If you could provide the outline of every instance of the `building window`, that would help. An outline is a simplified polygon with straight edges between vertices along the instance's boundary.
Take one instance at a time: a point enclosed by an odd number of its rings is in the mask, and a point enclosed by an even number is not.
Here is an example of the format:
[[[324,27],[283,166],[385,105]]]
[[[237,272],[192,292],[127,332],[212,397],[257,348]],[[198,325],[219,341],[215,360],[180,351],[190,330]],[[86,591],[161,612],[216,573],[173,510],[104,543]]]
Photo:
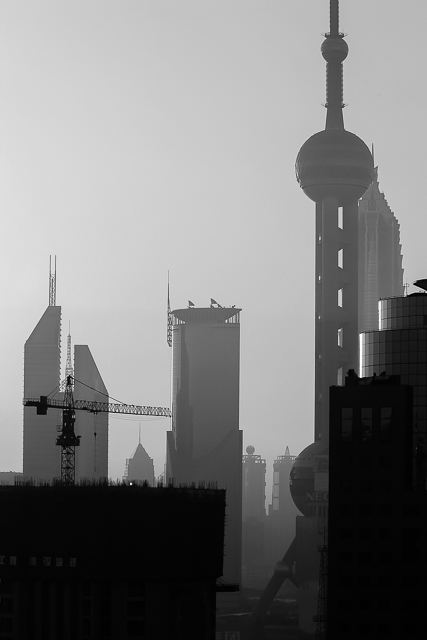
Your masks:
[[[338,306],[342,308],[343,306],[343,288],[342,288],[338,290]]]
[[[341,413],[341,433],[343,442],[352,442],[353,430],[353,408],[342,408]]]
[[[339,328],[337,333],[338,345],[339,347],[343,347],[343,327]]]
[[[343,207],[338,207],[338,227],[341,229],[343,229]]]
[[[392,442],[392,407],[382,407],[381,410],[380,433],[380,442],[384,444]]]
[[[343,369],[344,368],[340,367],[337,372],[337,385],[339,386],[343,386]]]
[[[342,269],[343,267],[343,260],[344,258],[343,253],[343,249],[340,249],[338,252],[338,267]]]
[[[364,407],[366,408],[361,408],[361,438],[362,442],[367,443],[372,442],[373,430],[372,432],[373,425],[372,408],[368,407]]]

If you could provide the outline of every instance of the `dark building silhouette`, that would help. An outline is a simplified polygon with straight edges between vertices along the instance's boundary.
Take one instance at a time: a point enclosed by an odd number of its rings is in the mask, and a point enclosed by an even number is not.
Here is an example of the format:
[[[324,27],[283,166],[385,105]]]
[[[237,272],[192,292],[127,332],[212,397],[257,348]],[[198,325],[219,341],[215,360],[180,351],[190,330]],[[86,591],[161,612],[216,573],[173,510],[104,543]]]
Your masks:
[[[0,510],[2,514],[0,533],[0,638],[18,640],[128,640],[215,639],[215,604],[216,580],[222,575],[225,504],[225,491],[211,489],[131,486],[127,485],[110,486],[106,484],[78,486],[23,486],[0,487]],[[128,534],[131,517],[132,536]]]
[[[359,326],[359,332],[379,329],[378,310],[378,303],[381,298],[402,296],[404,292],[402,258],[400,239],[400,226],[384,195],[379,189],[378,174],[379,169],[375,168],[374,179],[366,192],[359,201],[358,207],[359,217]]]
[[[218,488],[227,489],[227,498],[223,580],[231,585],[241,582],[242,507],[242,433],[239,429],[240,320],[240,309],[227,307],[190,308],[171,311],[173,324],[172,429],[167,435],[167,480],[176,484],[198,482],[215,483]],[[224,600],[236,602],[239,594],[234,593],[224,594]]]
[[[329,534],[327,590],[327,637],[333,639],[372,637],[379,638],[424,638],[427,625],[427,583],[425,577],[427,526],[427,498],[425,490],[414,489],[413,422],[413,388],[399,383],[399,376],[382,375],[360,379],[355,375],[347,377],[345,387],[331,387],[330,403]]]

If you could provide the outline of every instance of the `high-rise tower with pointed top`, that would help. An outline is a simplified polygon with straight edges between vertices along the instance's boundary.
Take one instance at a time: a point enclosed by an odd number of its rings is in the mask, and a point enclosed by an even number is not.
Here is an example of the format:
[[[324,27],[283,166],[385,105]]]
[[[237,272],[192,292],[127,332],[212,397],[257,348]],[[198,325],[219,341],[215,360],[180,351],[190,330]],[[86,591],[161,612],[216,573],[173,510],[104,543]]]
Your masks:
[[[341,384],[346,371],[351,368],[358,370],[358,201],[368,188],[373,178],[373,162],[370,150],[360,138],[344,129],[343,114],[343,63],[348,53],[348,47],[339,28],[339,0],[330,0],[330,30],[320,49],[326,62],[326,105],[327,112],[325,129],[309,138],[301,148],[296,161],[296,172],[299,183],[306,195],[316,203],[315,358],[315,439],[327,444],[328,438],[329,386]]]

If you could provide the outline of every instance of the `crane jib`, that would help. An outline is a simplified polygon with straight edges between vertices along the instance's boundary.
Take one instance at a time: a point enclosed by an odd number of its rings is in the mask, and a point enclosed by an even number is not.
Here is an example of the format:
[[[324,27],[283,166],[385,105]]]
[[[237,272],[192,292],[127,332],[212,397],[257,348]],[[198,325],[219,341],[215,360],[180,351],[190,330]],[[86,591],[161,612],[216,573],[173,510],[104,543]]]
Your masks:
[[[130,405],[115,403],[99,402],[83,400],[74,400],[73,407],[76,410],[82,410],[94,413],[101,413],[103,412],[160,417],[171,417],[171,411],[169,408],[161,407],[143,406],[137,405]],[[48,408],[65,409],[70,406],[62,400],[51,399],[46,396],[41,396],[37,399],[33,398],[24,399],[23,404],[29,407],[33,406],[36,407],[38,415],[46,415]]]

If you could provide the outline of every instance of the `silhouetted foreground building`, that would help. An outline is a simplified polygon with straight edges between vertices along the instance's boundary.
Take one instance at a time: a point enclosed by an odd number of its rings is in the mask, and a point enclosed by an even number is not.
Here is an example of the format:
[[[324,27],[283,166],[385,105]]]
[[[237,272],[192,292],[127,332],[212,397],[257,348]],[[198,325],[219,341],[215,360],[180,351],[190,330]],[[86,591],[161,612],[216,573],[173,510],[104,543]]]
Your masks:
[[[427,584],[425,576],[427,525],[427,496],[425,491],[413,490],[412,423],[412,387],[399,384],[399,376],[381,375],[369,378],[347,377],[345,387],[332,387],[330,398],[329,537],[328,554],[327,620],[328,638],[335,639],[370,637],[392,639],[425,638],[427,626]]]
[[[110,486],[105,483],[100,485],[72,486],[26,486],[0,487],[0,511],[3,517],[0,532],[0,638],[18,640],[128,640],[215,639],[215,601],[216,579],[222,575],[225,504],[225,491],[212,489],[128,486]]]
[[[402,258],[400,239],[400,226],[384,195],[379,189],[378,176],[378,168],[374,169],[374,179],[366,192],[359,201],[358,205],[359,225],[359,272],[358,276],[359,288],[359,332],[379,329],[378,310],[378,303],[380,299],[394,296],[402,296],[404,292]]]

